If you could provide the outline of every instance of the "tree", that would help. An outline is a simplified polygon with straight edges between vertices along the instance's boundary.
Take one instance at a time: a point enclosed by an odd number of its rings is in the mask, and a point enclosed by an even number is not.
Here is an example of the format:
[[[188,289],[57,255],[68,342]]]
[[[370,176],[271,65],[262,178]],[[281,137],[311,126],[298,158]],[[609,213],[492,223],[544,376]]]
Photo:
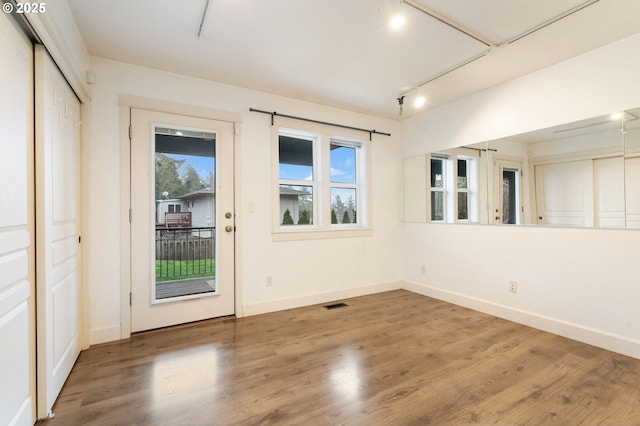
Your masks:
[[[337,224],[338,222],[336,213],[335,209],[332,208],[331,213],[331,223],[333,224]]]
[[[334,210],[335,210],[336,218],[338,217],[342,217],[343,214],[345,210],[345,206],[340,196],[341,195],[336,195],[333,202],[331,206],[333,211]],[[336,220],[335,224],[336,222],[337,224],[337,218]]]
[[[195,169],[189,163],[185,168],[185,170],[182,181],[182,195],[190,193],[197,191],[201,189],[201,181],[200,177]]]
[[[294,223],[293,219],[289,210],[290,209],[286,209],[284,213],[283,218],[282,224],[285,225],[293,225]]]
[[[182,191],[182,182],[179,177],[178,170],[182,165],[185,160],[176,160],[162,153],[155,153],[155,195],[157,200],[162,199],[162,192],[168,192],[168,198],[175,198],[183,194]]]
[[[354,209],[352,210],[353,214],[353,218],[352,223],[358,223],[357,220],[357,214],[356,209]]]
[[[298,221],[299,226],[300,225],[305,224],[310,224],[310,222],[309,215],[307,210],[303,210]]]
[[[215,186],[215,178],[213,172],[210,171],[207,177],[201,179],[201,187],[204,188],[214,190]]]
[[[347,223],[351,223],[349,215],[347,210],[345,210],[343,215],[342,222],[343,224]]]

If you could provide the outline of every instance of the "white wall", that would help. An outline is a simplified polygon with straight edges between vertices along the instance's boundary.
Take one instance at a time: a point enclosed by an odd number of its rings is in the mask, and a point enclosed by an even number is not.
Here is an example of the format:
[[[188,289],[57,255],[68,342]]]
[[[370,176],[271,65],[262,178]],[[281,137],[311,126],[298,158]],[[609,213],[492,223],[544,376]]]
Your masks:
[[[90,322],[92,344],[118,339],[129,330],[121,330],[120,251],[119,220],[123,207],[120,202],[120,150],[119,95],[131,95],[208,108],[240,114],[242,118],[238,147],[239,165],[237,172],[238,258],[239,265],[237,285],[242,314],[252,314],[400,287],[401,274],[400,186],[401,182],[399,123],[392,121],[198,79],[92,57],[90,70],[95,73],[97,83],[91,86],[92,97],[88,138],[85,142],[85,159],[88,170],[87,237],[88,250],[87,263],[91,291]],[[272,241],[271,133],[270,116],[249,112],[249,107],[391,132],[391,137],[375,136],[372,145],[372,236],[308,241]],[[273,287],[266,287],[266,276],[272,276]]]
[[[566,229],[529,227],[420,224],[405,223],[403,227],[404,248],[403,275],[406,288],[554,332],[640,358],[640,280],[637,263],[640,246],[640,233],[634,230]],[[403,124],[403,157],[484,141],[640,106],[640,34],[406,120]],[[510,279],[519,282],[517,294],[507,292]],[[421,265],[426,265],[426,274],[421,273]]]

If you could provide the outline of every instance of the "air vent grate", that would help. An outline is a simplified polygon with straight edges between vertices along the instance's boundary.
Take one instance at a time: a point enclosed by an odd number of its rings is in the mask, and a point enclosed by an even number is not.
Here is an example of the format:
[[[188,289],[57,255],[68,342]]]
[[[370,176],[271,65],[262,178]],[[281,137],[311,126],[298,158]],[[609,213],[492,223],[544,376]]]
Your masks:
[[[349,306],[345,303],[340,302],[322,306],[326,309],[329,310],[345,307]]]

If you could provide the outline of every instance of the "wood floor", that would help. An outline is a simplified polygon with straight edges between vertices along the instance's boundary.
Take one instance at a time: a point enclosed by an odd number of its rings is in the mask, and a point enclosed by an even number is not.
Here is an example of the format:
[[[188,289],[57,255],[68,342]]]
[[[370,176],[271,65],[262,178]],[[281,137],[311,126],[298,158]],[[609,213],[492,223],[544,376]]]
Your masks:
[[[345,300],[349,306],[331,310],[315,306],[239,319],[221,319],[136,335],[129,340],[95,347],[82,353],[53,409],[56,417],[44,425],[232,425],[271,424],[294,425],[404,425],[481,423],[486,424],[640,424],[640,361],[402,290],[390,292]]]

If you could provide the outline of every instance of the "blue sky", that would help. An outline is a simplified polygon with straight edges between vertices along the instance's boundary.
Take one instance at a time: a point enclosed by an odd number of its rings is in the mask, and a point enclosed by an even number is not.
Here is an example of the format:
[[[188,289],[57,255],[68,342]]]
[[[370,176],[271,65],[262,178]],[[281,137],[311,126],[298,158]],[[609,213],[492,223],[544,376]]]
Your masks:
[[[200,156],[193,156],[177,154],[165,154],[177,160],[185,160],[182,166],[178,171],[179,175],[182,177],[185,171],[186,166],[189,164],[196,170],[199,175],[201,179],[206,179],[210,172],[214,172],[215,168],[215,163],[213,157]]]
[[[340,147],[332,150],[330,158],[331,177],[331,181],[335,183],[356,183],[355,149],[348,147]],[[303,165],[279,164],[279,174],[281,179],[302,180],[312,180],[312,167]]]

